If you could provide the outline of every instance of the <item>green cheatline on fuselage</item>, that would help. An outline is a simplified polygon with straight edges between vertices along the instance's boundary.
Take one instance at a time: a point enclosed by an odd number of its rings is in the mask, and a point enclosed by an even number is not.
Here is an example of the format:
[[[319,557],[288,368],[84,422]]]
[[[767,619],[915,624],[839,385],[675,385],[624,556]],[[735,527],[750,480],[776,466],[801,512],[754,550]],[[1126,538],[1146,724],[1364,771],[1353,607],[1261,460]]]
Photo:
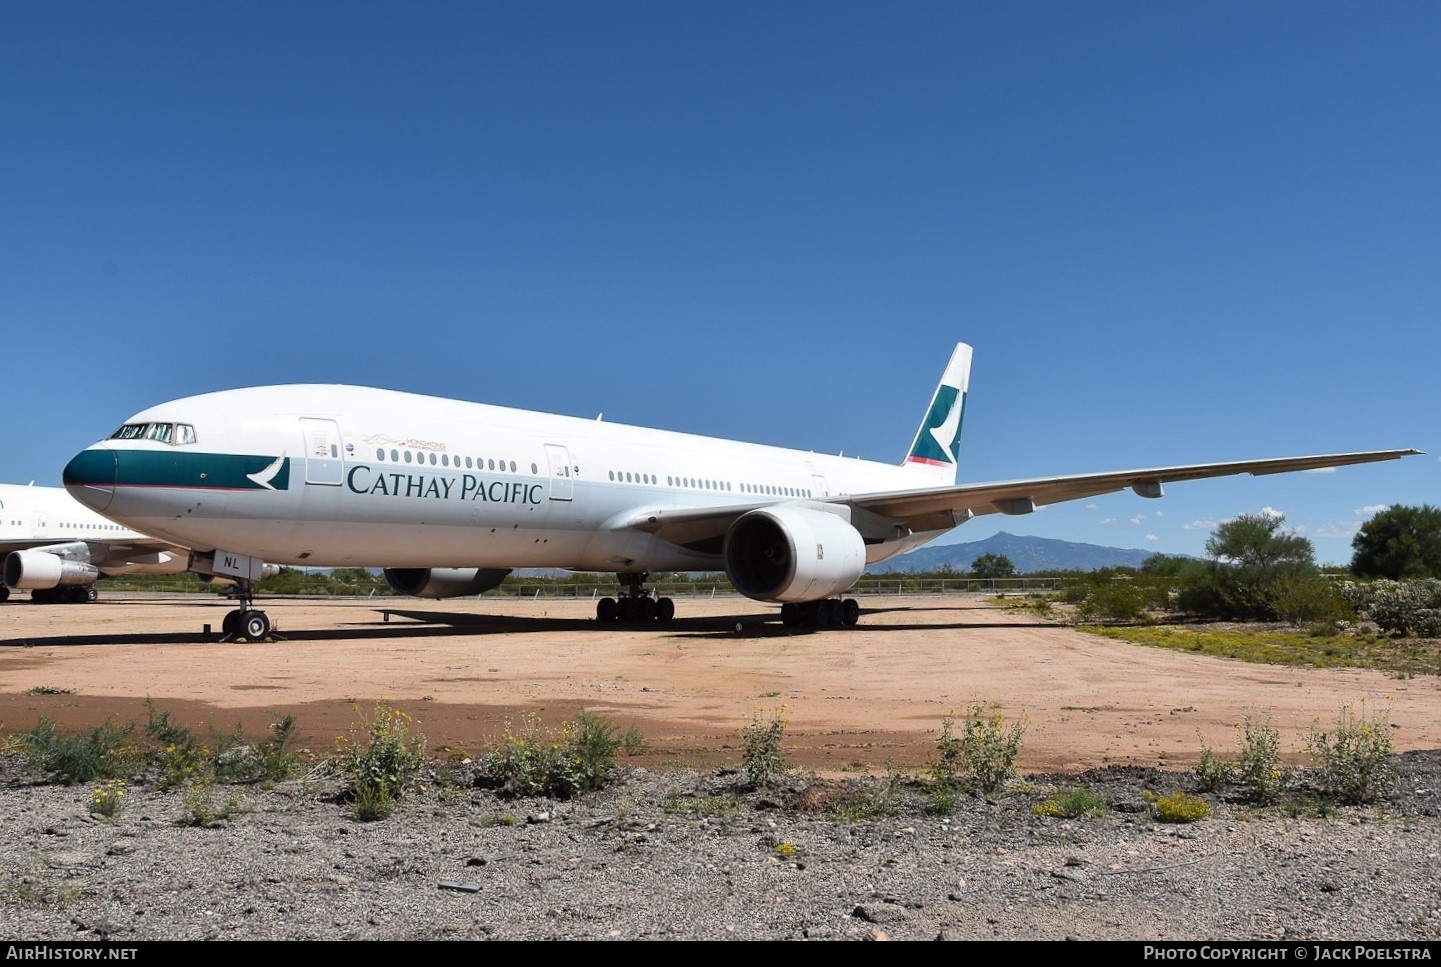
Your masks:
[[[908,456],[909,460],[953,466],[958,460],[959,444],[964,407],[964,399],[955,387],[940,385],[921,429]],[[932,431],[943,426],[957,407],[955,429],[949,434],[950,438],[943,447]]]
[[[230,490],[288,490],[290,459],[281,457],[278,468],[276,456],[230,454],[188,451],[130,450],[112,451],[90,450],[76,456],[65,469],[64,482],[72,486],[95,485],[125,487],[138,486]]]

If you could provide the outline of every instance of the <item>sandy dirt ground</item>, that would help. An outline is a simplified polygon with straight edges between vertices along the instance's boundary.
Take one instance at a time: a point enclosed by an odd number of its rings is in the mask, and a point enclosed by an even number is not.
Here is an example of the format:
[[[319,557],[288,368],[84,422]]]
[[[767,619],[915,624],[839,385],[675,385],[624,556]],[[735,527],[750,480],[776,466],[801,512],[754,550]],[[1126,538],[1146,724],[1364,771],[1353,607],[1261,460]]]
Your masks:
[[[146,699],[194,730],[243,728],[258,737],[279,714],[294,713],[306,746],[328,752],[338,736],[353,736],[381,699],[410,714],[432,751],[477,751],[534,716],[543,730],[552,730],[584,708],[644,737],[649,751],[625,764],[716,768],[740,763],[740,729],[758,716],[785,715],[791,764],[820,771],[922,767],[933,760],[943,718],[981,702],[1026,727],[1019,765],[1024,773],[1068,772],[1111,764],[1189,768],[1205,745],[1230,754],[1244,715],[1266,718],[1280,731],[1283,755],[1299,763],[1312,723],[1330,723],[1343,705],[1388,708],[1397,751],[1441,748],[1441,683],[1434,676],[1402,680],[1378,672],[1253,665],[1119,643],[1005,612],[983,597],[863,597],[860,626],[819,632],[783,628],[776,611],[743,598],[677,599],[677,620],[649,632],[596,624],[590,600],[487,598],[448,601],[288,599],[263,602],[284,641],[222,644],[216,640],[228,600],[109,594],[93,605],[37,606],[18,596],[0,607],[0,732],[24,731],[46,717],[65,729],[146,720]]]

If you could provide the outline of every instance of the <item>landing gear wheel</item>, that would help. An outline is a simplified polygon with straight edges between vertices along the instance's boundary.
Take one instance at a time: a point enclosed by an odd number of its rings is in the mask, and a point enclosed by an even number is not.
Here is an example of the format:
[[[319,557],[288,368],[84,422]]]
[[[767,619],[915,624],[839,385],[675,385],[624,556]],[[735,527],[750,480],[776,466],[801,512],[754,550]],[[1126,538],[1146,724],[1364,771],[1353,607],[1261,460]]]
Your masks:
[[[833,606],[831,600],[822,600],[813,603],[814,624],[818,627],[825,627],[832,623],[834,612]]]
[[[250,641],[263,641],[271,632],[271,622],[265,612],[256,610],[241,611],[240,630],[243,637]]]
[[[226,614],[222,622],[222,631],[225,637],[229,638],[235,636],[239,631],[241,619],[243,612],[239,610],[232,610]]]
[[[616,599],[609,597],[604,597],[599,600],[597,604],[597,611],[596,616],[598,621],[605,623],[618,621],[619,615],[619,609]]]
[[[673,619],[675,612],[675,605],[673,600],[667,597],[657,599],[656,620],[660,622],[667,622]]]
[[[83,603],[94,603],[98,598],[98,591],[93,585],[86,588],[84,595],[80,600]]]
[[[10,593],[9,587],[4,585],[0,585],[0,602],[8,600]]]
[[[657,617],[658,608],[655,599],[646,597],[636,599],[636,617],[639,622],[644,623],[651,623],[655,621]]]
[[[622,597],[617,601],[619,620],[624,623],[632,623],[636,620],[637,612],[637,599],[629,597]]]
[[[846,599],[842,602],[841,617],[841,623],[846,626],[855,626],[858,622],[860,609],[858,601],[854,599]]]

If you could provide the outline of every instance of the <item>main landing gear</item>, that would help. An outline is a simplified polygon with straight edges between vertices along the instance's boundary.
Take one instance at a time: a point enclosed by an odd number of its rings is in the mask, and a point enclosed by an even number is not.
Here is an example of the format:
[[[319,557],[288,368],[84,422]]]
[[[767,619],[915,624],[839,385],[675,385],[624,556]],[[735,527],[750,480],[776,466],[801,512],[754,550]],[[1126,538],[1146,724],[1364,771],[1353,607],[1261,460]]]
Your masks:
[[[853,626],[859,621],[859,603],[854,599],[829,599],[819,601],[782,604],[781,615],[783,624],[787,627],[820,627]]]
[[[672,599],[665,597],[655,597],[643,587],[648,572],[618,574],[619,578],[627,590],[617,598],[605,597],[597,602],[596,617],[599,622],[608,623],[641,624],[655,622],[668,622],[674,617],[675,607]]]
[[[241,582],[237,585],[240,607],[227,613],[222,623],[222,642],[240,641],[255,642],[263,641],[272,636],[273,628],[268,615],[263,611],[253,609],[253,595],[249,582]]]
[[[46,604],[79,603],[92,603],[98,599],[98,593],[94,585],[62,585],[54,588],[44,589],[35,589],[31,591],[31,602]],[[8,597],[8,587],[6,591]]]

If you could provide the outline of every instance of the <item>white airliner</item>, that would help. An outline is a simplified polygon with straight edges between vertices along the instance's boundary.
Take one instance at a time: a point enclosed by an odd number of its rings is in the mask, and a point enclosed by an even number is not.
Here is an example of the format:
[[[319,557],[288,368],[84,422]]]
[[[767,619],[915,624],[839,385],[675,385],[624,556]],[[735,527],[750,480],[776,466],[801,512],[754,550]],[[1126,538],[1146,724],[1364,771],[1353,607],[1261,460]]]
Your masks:
[[[40,603],[88,603],[97,599],[96,583],[99,577],[133,573],[162,574],[185,572],[190,551],[166,541],[157,540],[103,517],[73,498],[64,488],[0,484],[0,554],[4,555],[0,602],[8,599],[11,589],[29,589],[32,601]]]
[[[1026,514],[1041,505],[1130,489],[1142,497],[1161,497],[1164,483],[1244,473],[1263,474],[1373,462],[1419,453],[1409,449],[1283,458],[957,485],[957,460],[972,352],[959,343],[900,466],[619,424],[348,385],[286,385],[222,391],[164,403],[131,416],[115,433],[76,456],[64,470],[64,484],[77,499],[114,520],[192,549],[191,569],[237,580],[244,606],[226,617],[226,634],[256,639],[271,631],[269,617],[253,608],[249,589],[263,562],[288,565],[381,567],[397,591],[437,599],[494,589],[513,567],[546,567],[617,573],[626,593],[597,603],[598,620],[669,620],[675,605],[643,588],[649,572],[724,570],[738,591],[754,599],[780,603],[786,625],[854,625],[860,610],[855,599],[839,599],[867,566],[928,542],[978,514]]]

